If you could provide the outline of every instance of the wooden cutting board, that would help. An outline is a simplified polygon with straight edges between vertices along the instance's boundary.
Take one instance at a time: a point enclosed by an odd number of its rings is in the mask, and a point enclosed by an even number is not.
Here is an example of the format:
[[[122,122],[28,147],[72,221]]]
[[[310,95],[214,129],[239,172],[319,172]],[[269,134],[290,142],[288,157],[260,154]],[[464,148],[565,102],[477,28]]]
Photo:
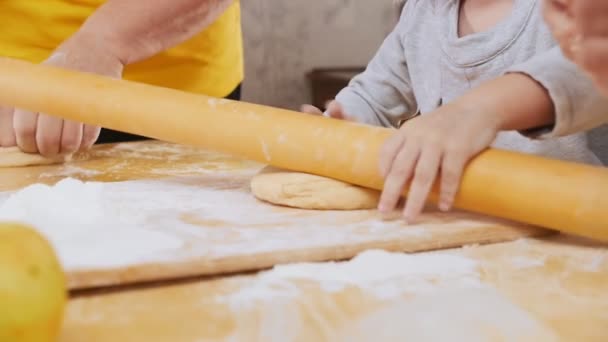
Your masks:
[[[311,211],[273,206],[256,200],[249,192],[249,180],[263,165],[245,161],[207,151],[156,142],[146,142],[99,147],[68,165],[0,170],[0,190],[12,190],[37,182],[51,184],[65,177],[104,182],[103,202],[120,206],[120,235],[92,237],[87,234],[72,239],[69,246],[58,246],[59,255],[76,246],[81,254],[70,254],[64,260],[71,290],[204,275],[213,275],[262,269],[281,263],[348,259],[367,249],[379,248],[394,251],[414,252],[513,240],[523,237],[547,234],[545,230],[463,212],[443,213],[430,211],[416,224],[408,226],[397,220],[384,221],[373,211]],[[175,241],[173,248],[144,250],[151,238]]]

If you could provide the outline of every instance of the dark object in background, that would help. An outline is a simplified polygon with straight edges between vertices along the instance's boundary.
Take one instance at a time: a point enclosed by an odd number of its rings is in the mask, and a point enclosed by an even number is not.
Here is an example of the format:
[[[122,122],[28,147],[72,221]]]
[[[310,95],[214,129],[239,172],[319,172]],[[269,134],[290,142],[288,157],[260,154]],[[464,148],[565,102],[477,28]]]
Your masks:
[[[337,67],[335,68],[316,68],[310,71],[306,76],[310,83],[312,92],[312,105],[324,111],[326,107],[327,102],[333,100],[340,90],[347,86],[350,80],[355,76],[365,70],[365,67]]]

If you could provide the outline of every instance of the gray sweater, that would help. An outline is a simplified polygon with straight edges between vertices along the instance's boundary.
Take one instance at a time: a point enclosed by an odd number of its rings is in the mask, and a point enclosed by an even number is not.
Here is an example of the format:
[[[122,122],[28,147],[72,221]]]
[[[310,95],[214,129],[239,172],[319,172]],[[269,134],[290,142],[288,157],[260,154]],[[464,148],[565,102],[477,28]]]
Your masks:
[[[399,121],[418,113],[423,115],[456,98],[483,82],[510,72],[525,73],[536,80],[548,90],[556,109],[556,125],[523,132],[501,132],[494,143],[493,147],[535,154],[553,158],[595,164],[608,163],[608,126],[600,126],[608,121],[608,100],[602,98],[586,75],[563,56],[542,17],[540,0],[516,0],[511,14],[490,30],[461,37],[457,33],[459,10],[459,0],[408,0],[404,8],[400,20],[393,32],[388,36],[365,71],[351,80],[350,84],[337,95],[336,99],[348,114],[359,122],[397,128]],[[593,135],[585,131],[598,126]]]

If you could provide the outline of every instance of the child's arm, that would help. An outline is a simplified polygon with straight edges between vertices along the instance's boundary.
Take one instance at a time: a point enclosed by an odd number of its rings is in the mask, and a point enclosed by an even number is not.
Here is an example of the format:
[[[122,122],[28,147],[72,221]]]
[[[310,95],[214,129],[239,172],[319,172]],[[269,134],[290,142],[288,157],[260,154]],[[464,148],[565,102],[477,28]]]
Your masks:
[[[340,91],[336,97],[335,102],[328,110],[328,115],[336,117],[373,125],[391,127],[396,127],[401,119],[416,111],[417,106],[412,90],[403,44],[403,40],[408,38],[402,35],[404,25],[408,25],[408,10],[407,4],[400,21],[394,31],[389,34],[374,57],[368,65],[365,71],[352,79],[347,87]],[[307,112],[313,112],[309,107]]]
[[[433,112],[409,121],[386,143],[381,152],[380,168],[385,180],[384,188],[379,207],[381,211],[388,212],[394,209],[406,184],[412,181],[404,213],[406,220],[411,221],[421,212],[436,176],[440,175],[440,209],[447,210],[452,206],[465,165],[473,157],[491,145],[499,132],[505,130],[517,130],[543,138],[569,134],[598,126],[608,120],[606,113],[607,101],[601,100],[590,81],[557,51],[551,51],[512,69],[510,73],[483,84],[453,102],[442,107]],[[598,111],[601,106],[605,111]]]
[[[565,58],[559,47],[555,47],[551,50],[535,57],[525,63],[510,68],[508,72],[524,73],[539,82],[546,90],[554,105],[554,121],[551,125],[544,127],[531,127],[521,132],[530,137],[543,139],[569,135],[594,128],[608,122],[608,99],[604,98],[594,86],[592,80],[588,77],[574,64]]]

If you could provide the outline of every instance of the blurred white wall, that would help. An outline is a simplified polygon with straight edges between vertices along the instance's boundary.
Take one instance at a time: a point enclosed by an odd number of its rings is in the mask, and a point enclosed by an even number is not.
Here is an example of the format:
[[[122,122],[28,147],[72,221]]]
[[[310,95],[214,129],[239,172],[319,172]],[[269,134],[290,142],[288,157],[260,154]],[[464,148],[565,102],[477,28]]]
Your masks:
[[[394,25],[398,14],[393,0],[241,0],[243,15],[243,29],[245,40],[246,78],[243,88],[244,100],[252,102],[293,109],[298,108],[300,104],[310,102],[310,92],[305,79],[305,73],[315,67],[356,66],[365,66]]]

